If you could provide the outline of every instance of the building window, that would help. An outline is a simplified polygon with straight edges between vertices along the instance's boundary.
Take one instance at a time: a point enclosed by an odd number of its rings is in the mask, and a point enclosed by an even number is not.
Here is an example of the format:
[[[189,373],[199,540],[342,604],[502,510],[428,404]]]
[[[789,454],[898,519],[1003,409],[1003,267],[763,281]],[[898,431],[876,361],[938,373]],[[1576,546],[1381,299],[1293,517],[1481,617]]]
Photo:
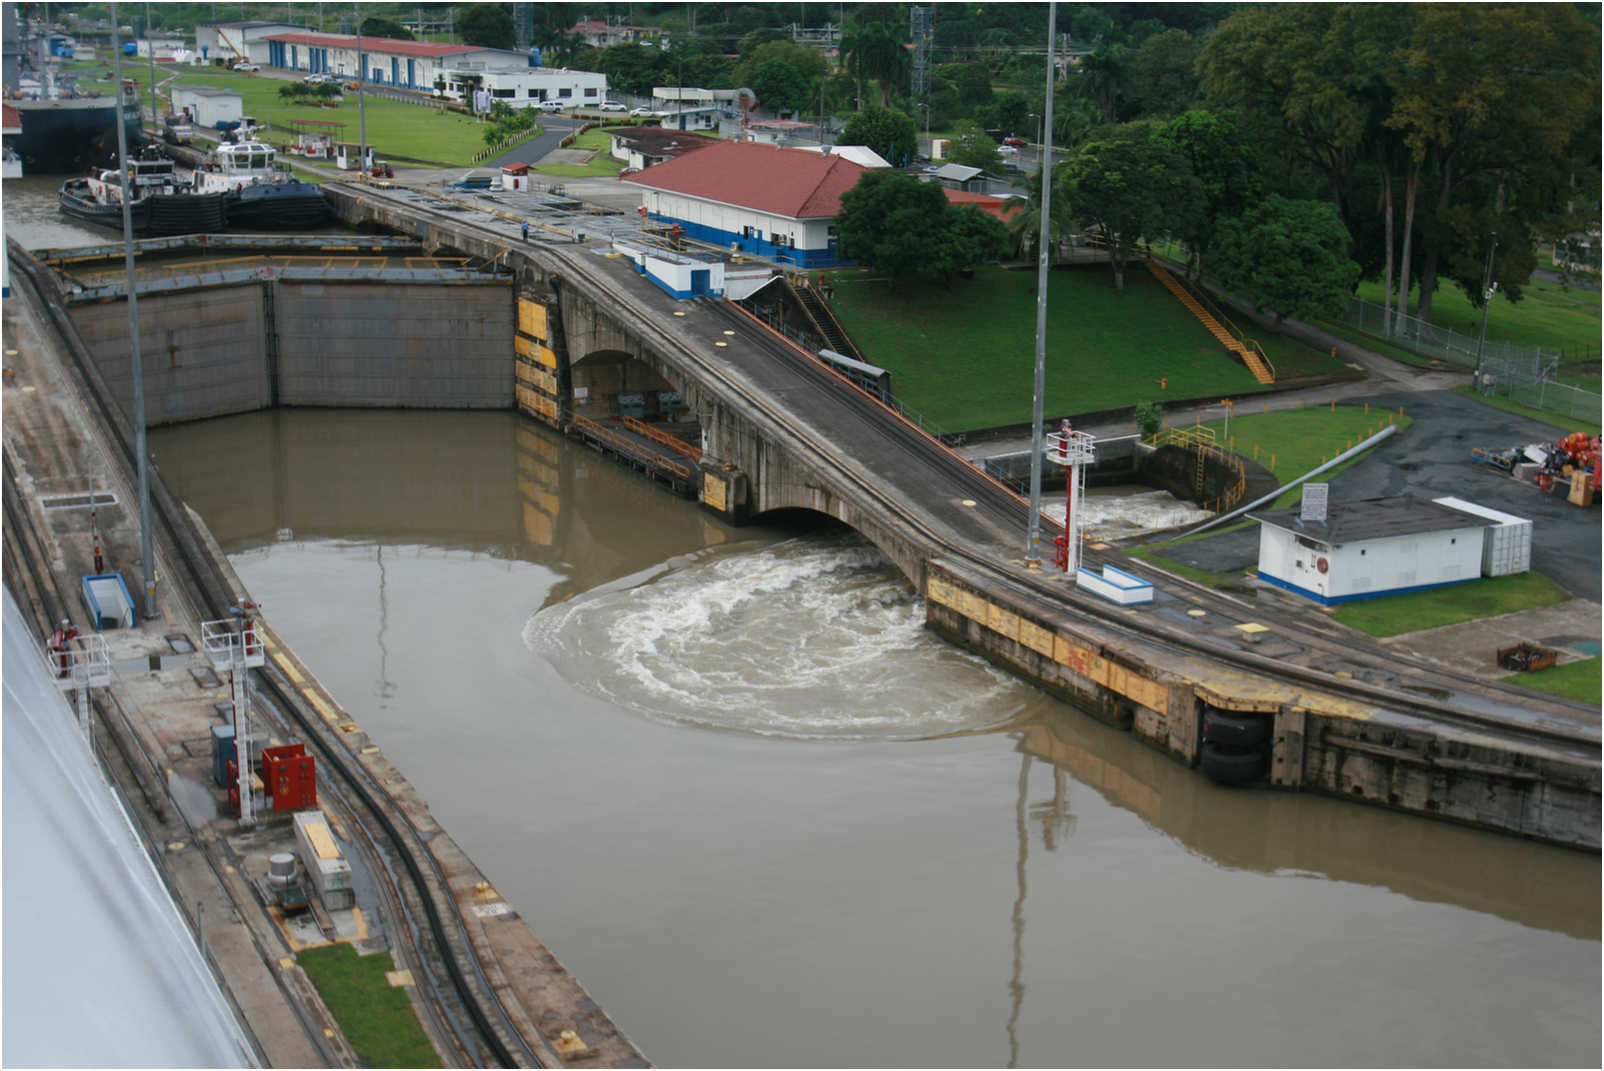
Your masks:
[[[571,98],[573,94],[572,88],[559,88],[558,95],[559,99]]]
[[[597,96],[597,89],[594,87],[586,87],[584,91],[584,97],[591,98]]]
[[[495,89],[491,92],[495,98],[514,98],[516,93],[515,89]]]
[[[538,98],[538,92],[535,88],[531,87],[526,89],[526,96],[529,98]]]

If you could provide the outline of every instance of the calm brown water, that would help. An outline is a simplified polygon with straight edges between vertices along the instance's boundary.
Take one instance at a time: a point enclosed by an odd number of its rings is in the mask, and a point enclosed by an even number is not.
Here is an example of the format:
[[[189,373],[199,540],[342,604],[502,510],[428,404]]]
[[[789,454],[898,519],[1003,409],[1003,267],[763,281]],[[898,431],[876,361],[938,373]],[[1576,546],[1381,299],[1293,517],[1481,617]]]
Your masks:
[[[510,414],[282,411],[153,431],[158,467],[209,523],[268,617],[423,794],[440,820],[651,1060],[669,1066],[1593,1065],[1600,1050],[1599,858],[1310,797],[1224,790],[925,633],[922,606],[888,563],[850,533],[733,529],[593,454]]]

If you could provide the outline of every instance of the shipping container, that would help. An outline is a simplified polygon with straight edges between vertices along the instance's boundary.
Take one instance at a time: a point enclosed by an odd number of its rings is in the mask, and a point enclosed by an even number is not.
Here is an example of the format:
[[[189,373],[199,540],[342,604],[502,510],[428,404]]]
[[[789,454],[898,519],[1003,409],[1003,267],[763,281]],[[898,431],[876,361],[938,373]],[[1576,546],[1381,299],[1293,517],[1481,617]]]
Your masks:
[[[1432,500],[1437,504],[1496,523],[1484,530],[1482,565],[1482,575],[1489,577],[1512,575],[1528,571],[1530,567],[1532,521],[1450,496]]]
[[[137,619],[133,600],[119,572],[108,574],[84,576],[82,580],[82,595],[94,630],[136,627]]]
[[[327,907],[337,907],[328,894],[334,894],[334,900],[345,901],[351,888],[351,869],[340,853],[321,810],[307,810],[294,815],[295,830],[298,852],[311,884]]]

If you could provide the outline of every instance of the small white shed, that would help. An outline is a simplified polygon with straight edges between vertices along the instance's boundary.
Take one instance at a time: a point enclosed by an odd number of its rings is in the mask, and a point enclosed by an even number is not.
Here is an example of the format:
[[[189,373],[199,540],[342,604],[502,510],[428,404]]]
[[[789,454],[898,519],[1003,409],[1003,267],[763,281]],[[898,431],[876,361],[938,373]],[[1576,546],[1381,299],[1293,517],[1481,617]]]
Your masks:
[[[188,114],[192,123],[208,129],[218,129],[227,124],[239,122],[243,115],[243,97],[238,91],[202,85],[174,85],[172,92],[173,109],[176,114]]]
[[[1261,523],[1258,575],[1268,582],[1327,605],[1363,598],[1402,593],[1478,579],[1482,574],[1484,531],[1494,521],[1434,503],[1408,497],[1329,504],[1325,521],[1303,520],[1299,508],[1248,514]]]
[[[1491,521],[1491,526],[1485,529],[1482,560],[1482,575],[1490,577],[1512,575],[1528,571],[1530,567],[1532,532],[1532,521],[1451,496],[1433,499],[1436,504]]]

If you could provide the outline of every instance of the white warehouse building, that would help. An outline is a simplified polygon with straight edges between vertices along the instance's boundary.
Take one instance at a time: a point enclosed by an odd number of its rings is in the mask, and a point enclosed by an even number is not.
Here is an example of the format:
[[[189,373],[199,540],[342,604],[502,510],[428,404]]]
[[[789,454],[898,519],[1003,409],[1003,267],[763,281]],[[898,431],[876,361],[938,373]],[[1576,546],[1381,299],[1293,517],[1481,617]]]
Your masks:
[[[1303,519],[1301,508],[1249,513],[1248,517],[1261,523],[1258,575],[1268,582],[1326,605],[1471,581],[1483,574],[1484,530],[1500,522],[1433,502],[1404,497],[1329,504],[1325,521]]]
[[[520,52],[480,47],[364,36],[360,40],[354,35],[303,32],[272,34],[251,47],[253,60],[267,67],[306,73],[324,73],[355,80],[359,75],[369,83],[430,93],[441,92],[473,107],[477,90],[489,94],[481,100],[486,111],[490,100],[502,100],[514,107],[527,107],[552,99],[577,107],[599,104],[606,99],[606,77],[602,73],[530,66],[530,56]]]

